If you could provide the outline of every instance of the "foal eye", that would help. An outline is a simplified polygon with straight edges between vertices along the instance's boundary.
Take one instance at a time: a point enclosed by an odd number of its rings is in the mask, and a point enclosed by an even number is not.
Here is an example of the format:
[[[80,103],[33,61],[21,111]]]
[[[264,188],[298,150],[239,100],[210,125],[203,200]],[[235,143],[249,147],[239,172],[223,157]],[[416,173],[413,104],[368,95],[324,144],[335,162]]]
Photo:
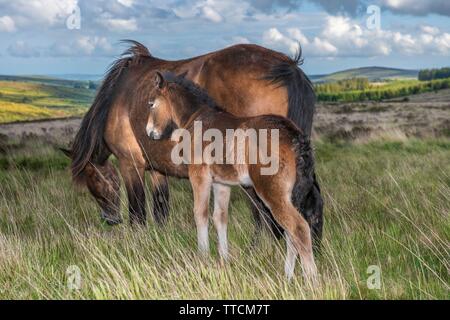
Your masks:
[[[155,102],[153,101],[149,101],[148,104],[151,109],[155,108]]]

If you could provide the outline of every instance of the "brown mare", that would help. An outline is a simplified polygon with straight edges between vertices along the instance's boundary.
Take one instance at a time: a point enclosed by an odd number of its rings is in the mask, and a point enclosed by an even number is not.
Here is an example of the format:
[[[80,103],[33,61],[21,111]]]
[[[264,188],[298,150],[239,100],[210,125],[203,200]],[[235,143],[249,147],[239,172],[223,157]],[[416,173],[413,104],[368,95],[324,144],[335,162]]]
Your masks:
[[[226,111],[238,116],[254,116],[264,114],[275,114],[287,117],[306,133],[310,134],[312,125],[315,97],[311,84],[306,76],[298,67],[301,58],[293,60],[282,54],[254,45],[237,45],[194,58],[176,61],[167,61],[152,56],[146,47],[134,41],[126,41],[133,45],[111,67],[102,84],[92,105],[83,120],[74,141],[70,155],[72,159],[72,174],[75,182],[84,182],[102,209],[101,217],[111,224],[120,223],[119,200],[119,179],[115,169],[108,160],[112,153],[118,160],[120,173],[125,183],[129,202],[130,223],[145,224],[146,218],[144,183],[146,170],[151,171],[154,215],[156,222],[163,222],[168,212],[169,189],[166,176],[187,177],[187,166],[175,166],[170,160],[170,153],[173,143],[167,140],[153,141],[146,136],[146,121],[149,112],[147,104],[156,70],[161,69],[179,73],[186,73],[186,77],[202,87],[221,105],[226,106]],[[320,239],[322,231],[322,199],[317,181],[303,203],[303,213],[311,225],[315,239]],[[260,227],[261,221],[258,212],[264,212],[264,205],[254,196],[254,191],[250,187],[249,192],[255,197],[253,209],[256,220]],[[276,233],[277,228],[271,225]],[[168,129],[165,135],[170,133]]]
[[[309,225],[300,213],[302,200],[314,186],[314,160],[308,137],[301,132],[291,121],[281,116],[267,115],[252,117],[237,117],[221,108],[209,97],[205,91],[191,81],[169,72],[162,74],[157,71],[154,90],[149,104],[151,109],[147,125],[147,134],[152,139],[159,139],[165,130],[174,123],[179,130],[173,132],[172,140],[180,143],[171,157],[174,163],[184,162],[188,167],[188,174],[194,197],[194,215],[197,228],[199,250],[203,253],[209,253],[208,228],[209,215],[208,210],[211,187],[214,191],[214,210],[213,219],[218,233],[219,251],[223,260],[228,257],[227,235],[228,205],[230,195],[230,185],[240,185],[254,188],[258,196],[270,210],[274,218],[286,233],[287,251],[285,269],[288,279],[292,278],[296,259],[298,252],[306,278],[314,278],[316,273]],[[278,165],[267,167],[268,162],[262,160],[261,154],[266,156],[269,148]],[[257,133],[264,131],[267,138],[257,139]],[[173,158],[183,152],[181,161]],[[254,140],[250,141],[253,132]],[[241,158],[237,159],[240,152]]]

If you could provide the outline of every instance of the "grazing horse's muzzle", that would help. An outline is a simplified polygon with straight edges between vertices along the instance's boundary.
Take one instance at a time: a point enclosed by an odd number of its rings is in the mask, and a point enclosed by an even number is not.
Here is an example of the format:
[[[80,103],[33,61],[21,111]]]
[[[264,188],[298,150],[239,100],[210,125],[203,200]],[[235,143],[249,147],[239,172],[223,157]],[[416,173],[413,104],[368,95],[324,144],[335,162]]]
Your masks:
[[[114,216],[109,214],[103,210],[102,210],[100,214],[100,216],[102,220],[103,221],[109,225],[114,225],[121,224],[123,221],[121,217],[119,216]]]

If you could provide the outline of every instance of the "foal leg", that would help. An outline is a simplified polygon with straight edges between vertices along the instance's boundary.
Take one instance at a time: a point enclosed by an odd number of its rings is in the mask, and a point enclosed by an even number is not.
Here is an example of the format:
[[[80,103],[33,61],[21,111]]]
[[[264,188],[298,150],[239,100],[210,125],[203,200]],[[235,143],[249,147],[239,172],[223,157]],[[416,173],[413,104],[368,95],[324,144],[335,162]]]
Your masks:
[[[201,170],[197,170],[192,175],[190,171],[190,181],[192,186],[194,199],[194,216],[196,224],[197,229],[197,233],[198,247],[199,252],[206,256],[209,254],[208,224],[209,213],[208,212],[209,200],[212,182],[210,177],[199,172]]]
[[[169,191],[168,180],[166,176],[156,171],[152,171],[151,174],[152,187],[153,209],[153,214],[156,222],[161,225],[164,224],[167,219],[169,212]]]
[[[303,217],[296,209],[290,201],[280,205],[275,205],[273,208],[274,216],[285,229],[287,233],[287,256],[285,266],[286,275],[288,279],[292,279],[294,272],[295,261],[296,255],[292,252],[294,247],[300,256],[302,269],[306,279],[315,281],[317,274],[317,269],[314,260],[313,254],[310,228],[307,222]]]
[[[253,238],[252,242],[254,246],[257,244],[260,238],[262,230],[266,227],[270,228],[271,232],[277,239],[281,238],[283,234],[283,230],[279,224],[275,221],[269,209],[265,205],[263,201],[259,198],[253,187],[246,187],[245,190],[250,199],[250,204],[252,213],[255,223],[255,229]]]
[[[302,264],[302,269],[306,279],[315,280],[317,273],[317,269],[315,264],[312,250],[312,246],[310,228],[306,220],[297,210],[292,203],[289,190],[281,190],[281,183],[276,190],[266,186],[255,186],[256,191],[261,198],[271,210],[276,221],[281,225],[288,235],[287,240],[287,256],[285,266],[286,275],[289,280],[293,277],[295,263],[291,263],[295,258],[292,249],[292,244],[300,256]]]
[[[214,202],[214,206],[213,219],[218,236],[218,243],[219,253],[222,260],[225,261],[228,259],[228,249],[227,232],[228,212],[228,208],[230,197],[230,187],[220,184],[213,184]]]
[[[287,232],[285,232],[286,246],[287,254],[286,252],[285,269],[285,273],[288,279],[290,279],[294,276],[295,265],[298,253],[295,247],[291,238]]]

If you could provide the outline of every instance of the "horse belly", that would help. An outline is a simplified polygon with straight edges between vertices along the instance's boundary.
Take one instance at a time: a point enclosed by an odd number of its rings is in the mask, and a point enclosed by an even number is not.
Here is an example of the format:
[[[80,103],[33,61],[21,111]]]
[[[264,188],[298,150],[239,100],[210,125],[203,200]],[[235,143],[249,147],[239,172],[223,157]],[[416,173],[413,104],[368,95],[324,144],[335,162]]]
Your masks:
[[[211,169],[212,176],[214,182],[216,182],[228,185],[234,185],[251,186],[252,182],[249,174],[247,165],[233,165],[221,164],[219,165],[213,165]]]

